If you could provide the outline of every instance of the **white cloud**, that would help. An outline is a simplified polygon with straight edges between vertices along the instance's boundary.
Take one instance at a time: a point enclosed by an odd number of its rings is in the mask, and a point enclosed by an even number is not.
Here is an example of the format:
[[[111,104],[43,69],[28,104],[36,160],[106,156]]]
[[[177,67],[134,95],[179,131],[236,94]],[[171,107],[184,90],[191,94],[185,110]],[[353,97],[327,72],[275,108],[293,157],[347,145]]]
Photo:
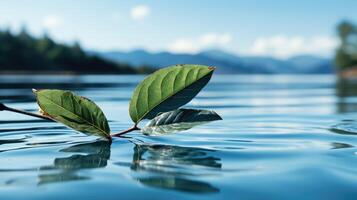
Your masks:
[[[130,13],[132,18],[135,20],[142,20],[147,17],[150,13],[151,12],[150,7],[149,7],[145,5],[139,5],[137,6],[136,6],[132,8]]]
[[[219,33],[208,33],[196,38],[180,38],[176,40],[171,44],[168,47],[169,51],[177,53],[196,53],[201,50],[205,48],[221,47],[221,48],[230,43],[233,39],[232,35],[229,33],[217,34]]]
[[[63,21],[60,17],[52,15],[48,16],[47,16],[43,19],[42,23],[45,28],[49,29],[53,29],[58,28],[63,25]]]
[[[180,53],[193,53],[198,51],[199,49],[197,45],[195,45],[195,44],[192,40],[184,38],[181,38],[176,40],[171,44],[169,46],[169,50],[173,52]]]
[[[253,43],[249,50],[248,54],[257,55],[272,56],[282,58],[286,58],[294,55],[301,54],[312,54],[326,56],[331,54],[338,44],[337,38],[325,36],[320,36],[312,37],[308,38],[299,36],[290,37],[283,35],[275,35],[277,36],[265,37],[257,38]]]

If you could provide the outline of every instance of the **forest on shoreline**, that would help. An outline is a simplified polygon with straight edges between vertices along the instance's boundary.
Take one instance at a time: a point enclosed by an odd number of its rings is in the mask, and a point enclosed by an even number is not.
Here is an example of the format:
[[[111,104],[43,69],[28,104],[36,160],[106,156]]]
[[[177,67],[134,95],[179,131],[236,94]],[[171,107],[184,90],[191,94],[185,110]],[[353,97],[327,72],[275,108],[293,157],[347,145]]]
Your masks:
[[[31,36],[24,27],[20,32],[15,34],[8,30],[0,30],[0,73],[5,74],[12,73],[33,73],[50,74],[54,73],[79,74],[134,74],[151,72],[148,67],[134,68],[128,64],[110,61],[97,55],[91,55],[84,51],[81,46],[77,42],[73,44],[62,44],[55,41],[47,35],[40,37]]]

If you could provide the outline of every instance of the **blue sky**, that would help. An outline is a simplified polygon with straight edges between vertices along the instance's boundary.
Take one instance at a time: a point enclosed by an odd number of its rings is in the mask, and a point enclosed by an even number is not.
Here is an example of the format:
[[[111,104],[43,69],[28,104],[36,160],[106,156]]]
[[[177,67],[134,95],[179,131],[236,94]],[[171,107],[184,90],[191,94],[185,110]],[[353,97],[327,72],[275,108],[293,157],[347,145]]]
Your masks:
[[[143,48],[152,51],[164,51],[194,53],[207,49],[219,48],[236,54],[247,55],[259,55],[279,57],[284,58],[299,54],[312,54],[326,56],[331,55],[338,42],[335,32],[335,27],[340,20],[347,19],[357,23],[357,0],[272,0],[268,1],[256,0],[207,0],[203,1],[185,0],[173,0],[167,1],[151,0],[143,1],[129,0],[125,1],[117,0],[38,0],[34,1],[26,0],[0,0],[0,27],[4,28],[9,27],[14,31],[18,31],[22,25],[26,25],[28,31],[38,36],[46,32],[58,41],[70,43],[77,40],[87,49],[103,50],[129,50]]]

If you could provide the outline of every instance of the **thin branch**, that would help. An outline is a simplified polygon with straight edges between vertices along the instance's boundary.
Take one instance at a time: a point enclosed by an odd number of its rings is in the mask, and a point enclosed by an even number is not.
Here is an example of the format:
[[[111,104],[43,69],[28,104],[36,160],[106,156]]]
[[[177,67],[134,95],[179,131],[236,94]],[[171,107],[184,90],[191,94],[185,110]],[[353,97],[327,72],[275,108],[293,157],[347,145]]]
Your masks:
[[[6,106],[2,103],[0,103],[0,111],[4,111],[6,108]]]
[[[135,124],[134,126],[128,129],[121,132],[110,135],[113,137],[119,137],[125,134],[136,130],[140,130],[140,128],[138,128]]]
[[[41,115],[25,111],[26,110],[21,110],[13,108],[8,107],[6,106],[2,103],[0,103],[0,111],[8,111],[22,114],[30,116],[35,117],[46,120],[50,121],[54,121],[54,120],[48,117]]]

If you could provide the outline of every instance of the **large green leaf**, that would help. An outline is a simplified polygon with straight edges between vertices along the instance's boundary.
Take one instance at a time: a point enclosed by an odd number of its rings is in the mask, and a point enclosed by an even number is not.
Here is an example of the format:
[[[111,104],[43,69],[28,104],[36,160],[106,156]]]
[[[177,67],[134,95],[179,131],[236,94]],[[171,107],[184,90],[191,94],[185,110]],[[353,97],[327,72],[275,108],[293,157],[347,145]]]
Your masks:
[[[110,130],[107,119],[101,109],[93,102],[86,98],[76,95],[70,91],[56,90],[34,90],[37,100],[39,106],[45,115],[74,129],[89,135],[94,135],[110,139]]]
[[[179,109],[163,113],[152,119],[148,123],[141,131],[145,134],[166,134],[181,131],[187,130],[195,126],[203,124],[211,121],[222,120],[222,118],[215,112],[211,110],[207,110],[185,109]]]
[[[161,112],[165,112],[176,109],[184,105],[194,98],[199,92],[209,81],[215,68],[201,65],[175,65],[177,66],[168,67],[157,71],[146,78],[137,86],[131,98],[129,111],[131,118],[136,124],[143,119],[151,119]]]

